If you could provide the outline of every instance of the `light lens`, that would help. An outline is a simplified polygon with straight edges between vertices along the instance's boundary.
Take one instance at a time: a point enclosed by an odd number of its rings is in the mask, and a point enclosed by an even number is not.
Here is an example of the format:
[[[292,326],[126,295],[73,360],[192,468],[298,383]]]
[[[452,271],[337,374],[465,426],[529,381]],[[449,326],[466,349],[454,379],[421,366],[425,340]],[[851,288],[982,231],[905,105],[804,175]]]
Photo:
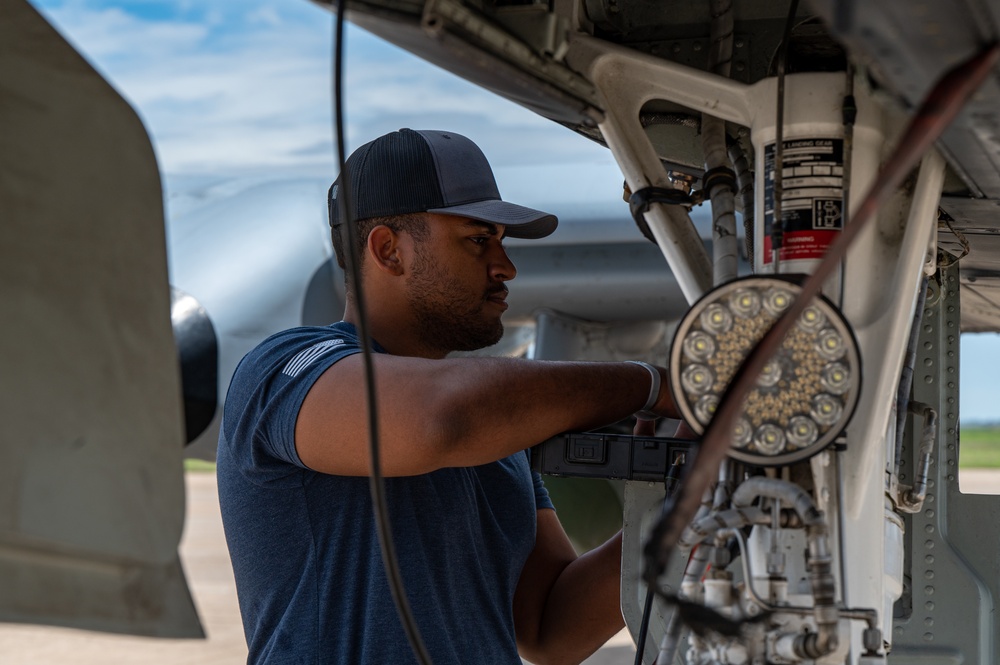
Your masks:
[[[749,421],[745,418],[739,418],[734,428],[733,437],[733,445],[740,448],[746,447],[752,441],[753,431]]]
[[[792,299],[789,291],[782,286],[768,289],[764,297],[764,306],[767,312],[773,316],[776,317],[785,311],[790,304]]]
[[[787,429],[787,438],[788,442],[798,448],[802,448],[810,445],[815,442],[818,437],[819,432],[816,423],[808,417],[802,416],[796,416],[789,420],[789,425]]]
[[[730,300],[730,308],[735,315],[742,318],[751,318],[757,316],[760,310],[761,304],[760,296],[753,289],[738,289],[733,295]]]
[[[702,331],[695,331],[684,340],[684,350],[687,356],[691,359],[698,362],[704,362],[715,353],[716,346],[713,337]]]
[[[817,351],[825,360],[837,360],[843,356],[845,352],[845,345],[842,337],[835,331],[831,329],[825,329],[818,335],[817,346]]]
[[[843,395],[850,387],[850,372],[844,364],[839,362],[826,365],[822,372],[821,384],[824,390],[829,393],[836,395]]]
[[[707,425],[714,414],[719,402],[719,397],[713,394],[709,394],[701,397],[696,403],[694,408],[696,417],[702,424]]]
[[[861,372],[854,335],[838,310],[825,299],[817,298],[806,308],[776,354],[767,363],[746,398],[732,435],[730,455],[744,462],[772,466],[800,461],[823,449],[842,432],[859,398]],[[775,278],[749,277],[719,287],[700,300],[679,324],[670,359],[670,378],[675,399],[685,420],[697,432],[703,432],[710,423],[731,380],[752,349],[800,293],[798,285]]]
[[[820,425],[828,427],[833,425],[839,419],[842,412],[842,406],[840,401],[832,395],[826,394],[819,394],[813,400],[813,407],[810,414],[815,421]]]
[[[718,304],[714,304],[707,307],[701,317],[701,322],[705,331],[714,335],[719,335],[728,332],[732,327],[732,315],[726,308]]]
[[[784,452],[785,446],[785,436],[783,432],[780,428],[773,424],[768,423],[757,429],[753,441],[754,447],[760,452],[766,455],[772,456]]]
[[[779,361],[773,360],[767,363],[761,372],[757,380],[757,385],[764,387],[774,387],[780,380],[782,375],[782,371]]]
[[[805,309],[799,319],[798,325],[804,330],[811,332],[815,332],[823,328],[827,320],[818,307],[814,306],[810,306]]]
[[[696,364],[692,364],[686,368],[682,377],[682,381],[685,391],[693,394],[700,395],[707,392],[712,388],[713,378],[711,371],[705,366]]]

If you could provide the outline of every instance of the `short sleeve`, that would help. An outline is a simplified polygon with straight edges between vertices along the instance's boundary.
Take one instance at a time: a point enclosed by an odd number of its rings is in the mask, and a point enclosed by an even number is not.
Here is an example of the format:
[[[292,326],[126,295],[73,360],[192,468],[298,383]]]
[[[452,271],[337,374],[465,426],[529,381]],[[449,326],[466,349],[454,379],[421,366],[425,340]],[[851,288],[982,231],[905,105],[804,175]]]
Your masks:
[[[295,426],[300,408],[306,396],[319,377],[337,361],[360,352],[355,336],[331,326],[327,328],[307,328],[295,329],[268,339],[243,359],[233,377],[226,401],[220,443],[230,448],[243,473],[255,483],[263,485],[296,485],[302,482],[301,471],[309,471],[302,463],[295,448]]]
[[[535,471],[531,471],[533,481],[536,509],[555,509],[543,480],[541,474]]]

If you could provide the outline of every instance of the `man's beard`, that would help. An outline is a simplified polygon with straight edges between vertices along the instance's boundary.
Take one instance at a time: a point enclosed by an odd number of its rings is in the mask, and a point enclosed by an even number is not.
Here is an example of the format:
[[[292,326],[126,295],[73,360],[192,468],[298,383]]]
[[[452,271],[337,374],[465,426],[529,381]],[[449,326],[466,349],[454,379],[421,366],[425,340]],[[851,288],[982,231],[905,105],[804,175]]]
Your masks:
[[[425,346],[446,351],[472,351],[496,344],[501,339],[504,329],[499,316],[494,319],[483,311],[488,296],[493,294],[485,291],[477,295],[474,288],[450,275],[418,248],[417,257],[411,275],[407,298],[416,318],[417,334]],[[505,291],[505,287],[501,287],[492,293]]]

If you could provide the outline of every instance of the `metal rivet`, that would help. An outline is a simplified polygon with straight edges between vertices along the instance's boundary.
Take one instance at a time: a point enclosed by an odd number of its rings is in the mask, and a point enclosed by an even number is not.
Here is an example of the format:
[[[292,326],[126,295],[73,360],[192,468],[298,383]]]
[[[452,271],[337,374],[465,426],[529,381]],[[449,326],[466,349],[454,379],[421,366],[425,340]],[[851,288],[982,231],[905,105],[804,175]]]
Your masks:
[[[935,561],[934,556],[930,554],[927,554],[924,559],[926,563],[931,564]]]
[[[935,532],[935,526],[929,524],[924,527],[925,532],[929,534],[931,534]]]
[[[934,640],[934,638],[932,633],[928,632],[923,634],[923,638],[924,640],[929,642]]]
[[[928,600],[925,604],[925,609],[928,611],[933,611],[935,606],[933,602]]]
[[[924,589],[925,595],[929,596],[934,594],[935,590],[936,589],[932,586],[926,586]]]
[[[935,546],[935,541],[931,540],[926,540],[924,544],[925,548],[929,549],[933,549]]]
[[[933,518],[935,514],[933,510],[931,509],[926,509],[924,513],[926,517],[931,518]]]
[[[927,627],[932,627],[934,623],[934,622],[933,618],[927,616],[924,620],[924,625]]]
[[[935,576],[935,574],[933,570],[926,570],[924,574],[925,579],[932,580]]]

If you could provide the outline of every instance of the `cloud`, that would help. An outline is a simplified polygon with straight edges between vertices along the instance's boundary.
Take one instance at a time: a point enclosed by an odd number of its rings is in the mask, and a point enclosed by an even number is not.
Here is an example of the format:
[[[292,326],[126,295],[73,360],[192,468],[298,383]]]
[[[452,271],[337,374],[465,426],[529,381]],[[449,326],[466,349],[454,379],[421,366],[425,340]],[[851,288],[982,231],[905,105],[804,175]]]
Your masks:
[[[332,14],[304,0],[214,1],[208,4],[162,0],[37,0],[37,5],[136,108],[154,139],[163,171],[207,173],[292,169],[328,173],[333,171],[331,67]],[[346,36],[345,111],[348,150],[381,134],[404,126],[445,128],[469,135],[497,165],[592,160],[600,148],[560,127],[351,26]]]

